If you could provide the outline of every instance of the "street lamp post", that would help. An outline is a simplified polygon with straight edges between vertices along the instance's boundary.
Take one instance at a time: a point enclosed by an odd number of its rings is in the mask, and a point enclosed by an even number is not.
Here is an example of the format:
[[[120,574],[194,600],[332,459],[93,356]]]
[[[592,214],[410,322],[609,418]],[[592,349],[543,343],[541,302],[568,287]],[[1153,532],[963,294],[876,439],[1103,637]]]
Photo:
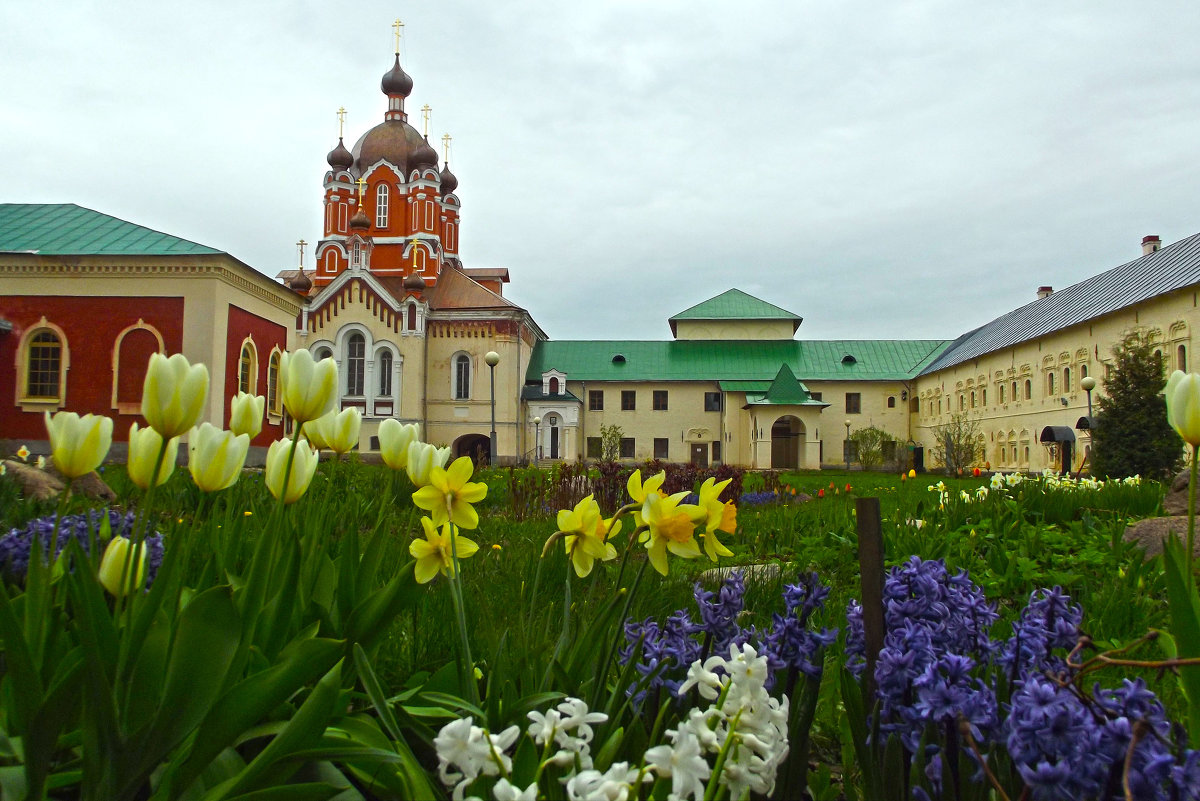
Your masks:
[[[844,444],[844,451],[846,467],[846,471],[849,472],[850,468],[850,432],[851,422],[848,418],[844,423],[846,430],[846,436]]]
[[[491,422],[490,439],[489,462],[494,464],[498,461],[497,448],[497,442],[495,420],[495,390],[494,373],[496,365],[500,362],[500,357],[498,353],[494,351],[489,351],[484,358],[485,362],[489,367],[490,376],[491,412]]]
[[[539,460],[540,455],[539,451],[540,447],[539,433],[541,420],[541,416],[536,416],[532,419],[535,426],[534,460],[536,464]]]
[[[1091,424],[1091,418],[1093,413],[1092,408],[1092,392],[1095,388],[1097,383],[1095,378],[1091,376],[1085,376],[1080,382],[1080,386],[1087,392],[1089,427]]]

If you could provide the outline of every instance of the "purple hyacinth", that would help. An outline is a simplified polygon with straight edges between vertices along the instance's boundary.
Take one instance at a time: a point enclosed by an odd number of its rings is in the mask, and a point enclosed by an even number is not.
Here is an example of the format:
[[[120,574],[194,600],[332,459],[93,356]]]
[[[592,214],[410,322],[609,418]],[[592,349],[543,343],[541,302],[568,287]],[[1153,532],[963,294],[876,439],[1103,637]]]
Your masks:
[[[7,534],[0,537],[0,570],[9,580],[22,581],[27,572],[34,542],[38,543],[46,563],[50,561],[50,546],[55,530],[57,514],[29,521],[23,529],[14,528]],[[106,515],[112,536],[133,537],[136,515],[132,511],[123,515],[114,510],[92,510],[86,513],[64,516],[53,544],[53,556],[57,557],[72,539],[78,541],[85,552],[90,554],[91,540],[98,536],[103,519]],[[146,587],[150,586],[162,562],[164,550],[162,536],[156,533],[144,539],[147,550],[147,572]]]
[[[1065,666],[1064,658],[1052,655],[1054,650],[1070,650],[1077,644],[1083,613],[1082,608],[1071,601],[1068,595],[1057,586],[1052,589],[1040,589],[1033,592],[1026,607],[1013,627],[1013,633],[998,655],[999,662],[1008,667],[1013,680],[1018,680],[1032,671],[1061,671]]]
[[[693,595],[697,605],[701,622],[701,629],[705,634],[708,641],[707,654],[727,652],[729,645],[740,632],[737,620],[744,608],[745,583],[741,571],[731,571],[716,594],[703,588],[699,581],[695,583]]]
[[[837,629],[822,628],[818,631],[810,629],[808,624],[812,615],[823,608],[830,591],[830,587],[822,585],[816,572],[803,575],[798,583],[785,586],[783,593],[786,611],[784,615],[774,614],[772,628],[759,638],[765,650],[769,666],[773,672],[782,669],[796,670],[811,678],[819,678],[823,671],[822,649],[832,644],[837,638]]]

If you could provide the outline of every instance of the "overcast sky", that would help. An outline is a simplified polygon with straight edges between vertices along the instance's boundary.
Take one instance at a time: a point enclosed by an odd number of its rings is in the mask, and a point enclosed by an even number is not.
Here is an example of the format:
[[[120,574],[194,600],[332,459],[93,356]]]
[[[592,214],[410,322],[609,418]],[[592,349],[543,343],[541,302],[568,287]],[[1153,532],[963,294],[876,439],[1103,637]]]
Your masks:
[[[346,145],[384,118],[380,79],[392,62],[392,19],[405,20],[402,64],[415,83],[406,107],[419,130],[421,105],[432,105],[431,142],[449,131],[463,212],[461,252],[467,267],[508,267],[507,296],[526,308],[553,339],[669,338],[667,317],[733,286],[805,317],[798,338],[951,338],[1033,299],[1038,285],[1066,286],[1139,256],[1141,236],[1158,233],[1166,244],[1200,231],[1200,10],[1195,2],[889,2],[524,1],[107,3],[54,1],[0,4],[0,202],[71,202],[226,251],[268,275],[296,266],[296,241],[321,238],[323,157],[336,144],[338,106],[347,107]]]

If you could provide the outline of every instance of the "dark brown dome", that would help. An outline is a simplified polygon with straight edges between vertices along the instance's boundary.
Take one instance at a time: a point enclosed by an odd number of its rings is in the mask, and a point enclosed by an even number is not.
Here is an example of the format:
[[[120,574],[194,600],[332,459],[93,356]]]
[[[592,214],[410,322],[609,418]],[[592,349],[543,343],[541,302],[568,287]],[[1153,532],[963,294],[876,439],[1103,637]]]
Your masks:
[[[349,222],[350,227],[354,229],[369,229],[370,225],[370,221],[361,205],[360,206]]]
[[[423,137],[420,146],[410,153],[409,161],[408,165],[409,169],[431,166],[436,167],[438,159],[436,151],[429,143],[427,139]]]
[[[383,77],[381,84],[382,91],[388,95],[398,95],[406,97],[410,94],[413,86],[412,78],[405,73],[399,64],[399,55],[396,54],[394,66]]]
[[[295,276],[288,283],[289,288],[300,294],[305,295],[310,291],[313,285],[311,279],[307,276],[303,270],[299,270]]]
[[[458,181],[455,175],[451,172],[447,162],[444,166],[440,173],[441,189],[442,194],[445,195],[454,192],[458,185]]]
[[[339,141],[336,147],[327,154],[327,161],[330,166],[336,170],[347,170],[353,163],[353,157],[349,150],[345,148],[342,138],[339,136]]]
[[[364,134],[353,147],[352,154],[360,174],[382,159],[393,165],[400,171],[403,178],[407,178],[408,171],[419,164],[436,163],[436,154],[417,130],[405,122],[398,120],[386,120]],[[430,153],[433,161],[427,163]],[[429,155],[423,152],[428,149]]]
[[[411,291],[415,292],[424,290],[427,285],[419,273],[414,272],[404,278],[403,287],[406,291]]]

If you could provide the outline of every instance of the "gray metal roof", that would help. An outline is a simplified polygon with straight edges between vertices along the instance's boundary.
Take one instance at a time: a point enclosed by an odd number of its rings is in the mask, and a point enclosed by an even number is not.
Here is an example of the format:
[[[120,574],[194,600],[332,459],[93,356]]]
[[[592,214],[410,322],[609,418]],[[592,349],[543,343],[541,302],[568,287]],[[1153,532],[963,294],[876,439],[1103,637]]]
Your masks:
[[[1110,313],[1172,291],[1200,284],[1200,234],[1196,234],[1159,250],[1036,300],[959,337],[922,371],[924,375],[962,363],[988,353],[1024,342]]]

